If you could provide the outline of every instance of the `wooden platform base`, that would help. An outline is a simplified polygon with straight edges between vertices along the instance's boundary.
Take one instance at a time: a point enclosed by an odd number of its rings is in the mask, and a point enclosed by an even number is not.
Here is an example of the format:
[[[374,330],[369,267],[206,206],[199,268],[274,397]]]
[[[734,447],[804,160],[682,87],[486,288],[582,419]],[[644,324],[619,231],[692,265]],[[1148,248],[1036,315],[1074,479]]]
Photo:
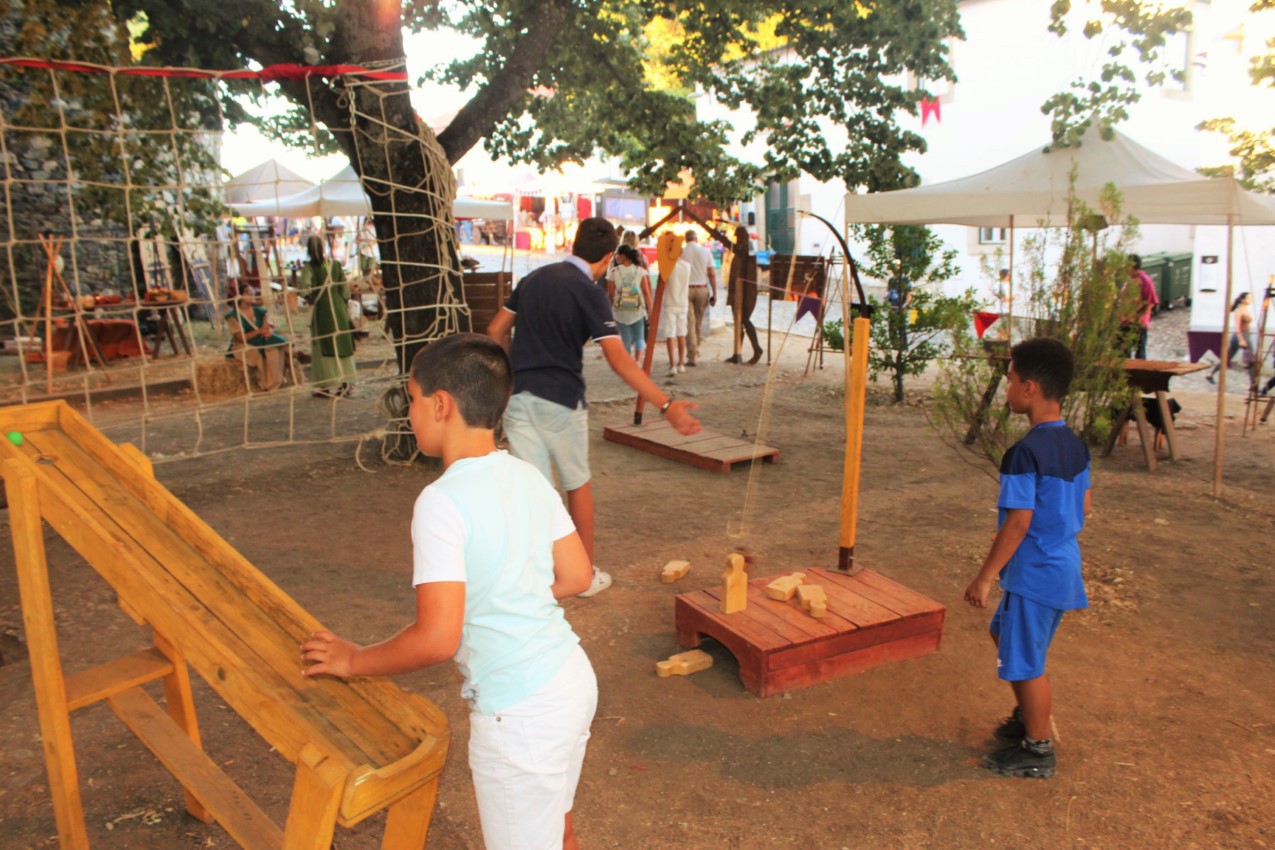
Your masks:
[[[737,659],[743,684],[752,693],[763,698],[863,671],[879,664],[922,656],[939,649],[946,607],[868,569],[850,578],[832,570],[805,568],[806,582],[824,587],[828,601],[828,614],[816,620],[794,603],[767,599],[764,588],[775,576],[750,580],[746,610],[726,616],[719,612],[720,589],[716,588],[678,595],[675,600],[676,641],[683,647],[698,647],[705,635],[725,645]]]
[[[756,458],[768,462],[774,462],[779,456],[779,449],[704,430],[689,436],[683,436],[661,418],[647,423],[604,428],[604,439],[700,468],[720,472],[729,472],[735,464],[750,462]]]

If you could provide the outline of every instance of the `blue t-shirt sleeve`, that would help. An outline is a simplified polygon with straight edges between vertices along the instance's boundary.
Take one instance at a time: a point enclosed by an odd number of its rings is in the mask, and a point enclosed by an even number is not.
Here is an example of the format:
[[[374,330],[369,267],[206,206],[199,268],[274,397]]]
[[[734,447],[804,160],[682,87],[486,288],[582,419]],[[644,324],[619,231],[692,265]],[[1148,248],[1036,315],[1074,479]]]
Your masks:
[[[613,337],[618,335],[618,327],[606,292],[600,287],[590,284],[584,291],[588,294],[582,300],[582,305],[586,326],[590,339],[595,341],[607,337]]]
[[[1035,455],[1020,443],[1010,447],[1003,458],[1000,473],[1000,489],[997,506],[1002,509],[1034,509],[1039,470]]]

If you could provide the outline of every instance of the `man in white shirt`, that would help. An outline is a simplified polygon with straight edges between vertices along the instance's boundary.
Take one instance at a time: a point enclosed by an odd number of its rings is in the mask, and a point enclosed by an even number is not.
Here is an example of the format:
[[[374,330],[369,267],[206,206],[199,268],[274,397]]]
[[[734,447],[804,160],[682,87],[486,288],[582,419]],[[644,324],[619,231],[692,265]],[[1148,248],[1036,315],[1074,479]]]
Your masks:
[[[684,372],[687,348],[686,344],[688,329],[688,294],[689,266],[684,257],[679,259],[669,277],[664,283],[665,289],[657,333],[658,338],[666,340],[669,362],[667,376],[674,377],[680,372]]]
[[[700,334],[705,313],[710,305],[715,304],[716,286],[712,252],[698,243],[699,233],[693,229],[685,232],[685,243],[681,258],[689,266],[689,308],[685,366],[694,367],[697,363],[700,344]]]

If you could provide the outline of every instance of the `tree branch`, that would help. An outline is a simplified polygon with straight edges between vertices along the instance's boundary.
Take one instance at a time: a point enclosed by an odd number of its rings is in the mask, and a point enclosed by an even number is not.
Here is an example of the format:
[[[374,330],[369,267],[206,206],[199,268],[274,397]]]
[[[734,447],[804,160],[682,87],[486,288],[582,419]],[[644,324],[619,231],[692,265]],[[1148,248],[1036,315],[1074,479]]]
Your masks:
[[[538,5],[525,34],[514,49],[505,65],[456,116],[446,129],[438,135],[438,141],[452,164],[458,161],[508,115],[525,93],[554,45],[567,19],[570,9],[569,0],[548,0]]]

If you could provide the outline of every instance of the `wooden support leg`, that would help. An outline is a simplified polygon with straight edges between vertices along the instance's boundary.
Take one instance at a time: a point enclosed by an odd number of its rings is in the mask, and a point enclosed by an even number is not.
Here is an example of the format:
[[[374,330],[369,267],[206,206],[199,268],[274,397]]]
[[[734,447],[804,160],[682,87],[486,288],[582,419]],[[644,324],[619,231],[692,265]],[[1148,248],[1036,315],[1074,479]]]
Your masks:
[[[4,470],[23,617],[55,818],[62,850],[85,850],[89,848],[71,733],[66,691],[57,643],[56,627],[48,578],[37,482],[33,473],[17,459],[7,462]]]
[[[1171,459],[1175,461],[1180,459],[1176,438],[1176,433],[1172,414],[1169,407],[1167,391],[1156,391],[1156,396],[1164,428],[1165,435]]]
[[[381,845],[382,850],[424,850],[437,792],[437,778],[394,803],[388,808],[386,825]]]
[[[345,773],[333,760],[329,759],[314,745],[308,743],[302,750],[298,759],[296,777],[284,833],[283,850],[330,850],[342,793],[344,789]]]
[[[173,664],[173,672],[163,678],[163,687],[168,714],[190,739],[194,746],[202,750],[202,743],[197,721],[188,668],[184,656],[165,638],[156,631],[154,637],[156,646]],[[205,823],[213,822],[213,815],[197,798],[190,787],[184,787],[186,809],[195,818]]]
[[[1127,408],[1118,415],[1116,420],[1113,424],[1112,430],[1104,447],[1102,453],[1101,457],[1109,457],[1112,453],[1121,433],[1132,413],[1132,408]]]
[[[1139,399],[1134,405],[1133,412],[1137,426],[1145,460],[1149,471],[1155,471],[1157,467],[1157,461],[1153,439],[1153,432],[1146,418],[1144,407]]]

